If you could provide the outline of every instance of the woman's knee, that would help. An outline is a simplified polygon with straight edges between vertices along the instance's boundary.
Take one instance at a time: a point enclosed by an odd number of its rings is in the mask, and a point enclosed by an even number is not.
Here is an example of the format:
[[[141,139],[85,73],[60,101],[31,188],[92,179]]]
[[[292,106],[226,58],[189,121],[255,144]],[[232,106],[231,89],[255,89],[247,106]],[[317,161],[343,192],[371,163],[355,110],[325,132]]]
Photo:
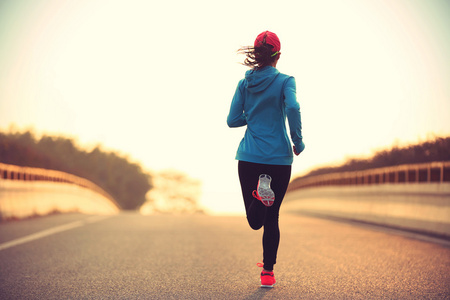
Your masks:
[[[248,223],[253,230],[257,230],[261,229],[264,224],[264,222],[259,220],[251,220],[251,219],[247,217],[247,219]]]
[[[278,227],[279,221],[279,213],[276,211],[272,212],[268,212],[266,216],[264,226],[273,227]]]

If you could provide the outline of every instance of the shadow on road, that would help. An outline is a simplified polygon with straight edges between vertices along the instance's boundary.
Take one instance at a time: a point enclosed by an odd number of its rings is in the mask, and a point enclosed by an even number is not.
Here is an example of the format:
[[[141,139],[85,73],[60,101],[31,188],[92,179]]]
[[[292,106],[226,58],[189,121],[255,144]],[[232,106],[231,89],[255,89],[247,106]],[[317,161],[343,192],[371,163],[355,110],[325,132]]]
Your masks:
[[[252,294],[245,298],[243,299],[245,300],[249,300],[260,299],[264,298],[266,294],[270,293],[273,289],[276,289],[276,287],[274,288],[259,288]]]

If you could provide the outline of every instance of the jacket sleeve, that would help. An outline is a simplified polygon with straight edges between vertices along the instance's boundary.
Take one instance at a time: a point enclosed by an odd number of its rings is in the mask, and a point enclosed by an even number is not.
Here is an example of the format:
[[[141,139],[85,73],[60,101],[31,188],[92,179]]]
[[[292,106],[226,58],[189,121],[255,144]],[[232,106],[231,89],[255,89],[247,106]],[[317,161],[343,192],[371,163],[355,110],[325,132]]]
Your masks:
[[[243,84],[243,80],[241,80],[238,85],[233,98],[232,101],[229,113],[227,119],[227,123],[229,127],[239,127],[247,125],[247,121],[244,112],[244,101],[242,89]]]
[[[284,92],[285,100],[284,98],[285,106],[285,111],[288,121],[290,131],[290,135],[296,149],[299,152],[303,151],[305,146],[302,139],[302,126],[301,119],[300,106],[297,100],[296,91],[296,83],[294,77],[290,77],[287,81],[284,88]]]

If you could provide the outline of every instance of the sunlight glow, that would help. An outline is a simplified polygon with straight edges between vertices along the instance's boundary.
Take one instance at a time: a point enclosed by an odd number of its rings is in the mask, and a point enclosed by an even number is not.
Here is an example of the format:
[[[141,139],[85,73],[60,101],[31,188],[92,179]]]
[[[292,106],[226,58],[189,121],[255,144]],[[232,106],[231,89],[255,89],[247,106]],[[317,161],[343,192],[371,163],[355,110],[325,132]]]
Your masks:
[[[178,169],[203,182],[203,205],[214,212],[242,212],[243,208],[234,157],[236,149],[245,129],[228,129],[225,121],[234,91],[246,68],[238,64],[244,59],[235,53],[239,47],[251,44],[258,33],[268,29],[277,33],[281,41],[281,57],[278,68],[281,72],[295,76],[301,108],[306,151],[294,161],[293,175],[302,174],[320,165],[338,163],[351,156],[363,156],[396,143],[416,142],[429,136],[450,134],[450,35],[449,2],[444,0],[426,1],[409,0],[391,1],[278,1],[224,1],[220,3],[203,0],[186,1],[102,0],[86,0],[70,2],[53,0],[48,1],[5,0],[0,6],[0,129],[5,130],[13,123],[22,128],[34,127],[36,131],[75,136],[87,147],[97,144],[128,154],[149,170]]]

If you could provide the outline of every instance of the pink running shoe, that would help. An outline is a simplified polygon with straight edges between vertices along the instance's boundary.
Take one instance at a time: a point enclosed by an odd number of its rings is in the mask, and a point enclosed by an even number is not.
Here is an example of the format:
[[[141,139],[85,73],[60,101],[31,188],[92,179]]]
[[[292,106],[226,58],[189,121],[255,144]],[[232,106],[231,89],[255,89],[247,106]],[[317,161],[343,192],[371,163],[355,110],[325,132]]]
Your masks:
[[[260,282],[261,280],[261,287],[268,288],[272,288],[273,286],[276,282],[275,278],[274,273],[273,271],[264,271],[264,269],[261,273]],[[261,263],[257,263],[258,268],[259,267],[263,267],[264,266],[263,262],[259,262]]]
[[[269,175],[265,174],[260,174],[257,188],[258,189],[253,191],[252,196],[261,201],[265,206],[269,207],[273,205],[275,197],[273,190],[270,188],[270,184],[272,179]]]
[[[272,288],[276,282],[275,278],[274,273],[273,271],[269,272],[265,271],[262,271],[261,274],[261,287],[268,288]]]

